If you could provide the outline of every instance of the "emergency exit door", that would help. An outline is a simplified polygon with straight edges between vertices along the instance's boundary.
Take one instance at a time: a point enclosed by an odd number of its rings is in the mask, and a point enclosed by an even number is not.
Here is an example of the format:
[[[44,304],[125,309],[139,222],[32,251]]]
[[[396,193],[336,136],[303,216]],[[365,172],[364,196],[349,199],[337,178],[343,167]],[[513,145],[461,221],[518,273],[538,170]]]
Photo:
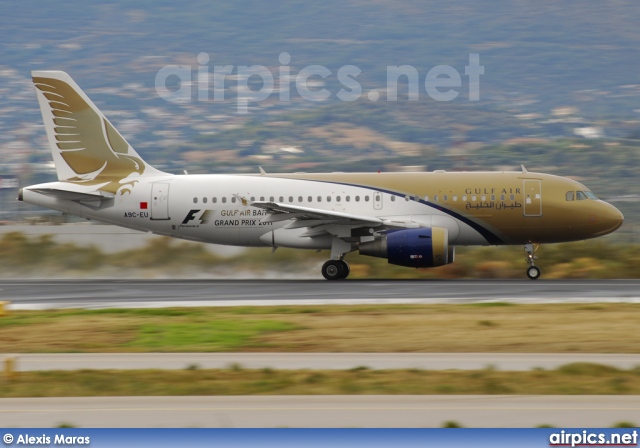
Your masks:
[[[382,210],[383,204],[383,197],[382,193],[378,191],[374,191],[373,196],[373,206],[375,210]]]

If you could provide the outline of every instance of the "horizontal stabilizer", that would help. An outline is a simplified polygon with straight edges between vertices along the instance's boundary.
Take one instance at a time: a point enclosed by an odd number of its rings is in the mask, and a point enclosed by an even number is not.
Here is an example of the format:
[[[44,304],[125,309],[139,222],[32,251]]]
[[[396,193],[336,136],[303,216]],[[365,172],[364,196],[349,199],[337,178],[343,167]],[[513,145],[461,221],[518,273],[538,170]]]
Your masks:
[[[114,194],[102,191],[88,192],[77,192],[73,191],[49,188],[35,188],[30,190],[34,192],[40,193],[48,196],[58,198],[62,200],[81,201],[94,201],[98,200],[102,201],[112,199],[114,198]]]

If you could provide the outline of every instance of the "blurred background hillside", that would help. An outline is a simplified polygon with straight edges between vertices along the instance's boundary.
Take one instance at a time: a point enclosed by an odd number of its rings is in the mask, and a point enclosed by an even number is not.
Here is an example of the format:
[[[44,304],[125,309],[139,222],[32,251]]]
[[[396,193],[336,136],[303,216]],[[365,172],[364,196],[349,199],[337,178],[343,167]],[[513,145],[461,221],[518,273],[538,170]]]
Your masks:
[[[260,165],[268,171],[487,170],[518,169],[522,163],[529,169],[576,178],[621,210],[626,218],[624,226],[607,240],[614,243],[636,243],[640,237],[638,177],[640,167],[640,8],[635,0],[572,0],[506,1],[327,0],[323,2],[242,0],[234,2],[109,1],[13,2],[1,0],[0,13],[0,221],[19,222],[58,219],[50,212],[16,202],[17,187],[56,179],[30,75],[33,69],[67,70],[146,160],[172,173],[257,172]],[[279,101],[277,92],[265,101],[253,101],[249,91],[247,114],[238,113],[237,100],[237,66],[263,65],[278,76],[283,52],[290,54],[288,68],[293,76],[309,65],[323,65],[332,73],[325,78],[313,77],[314,89],[326,88],[332,95],[323,102],[304,100],[291,84],[291,101]],[[192,69],[191,101],[169,102],[159,96],[155,87],[158,71],[169,64]],[[438,65],[450,65],[463,75],[457,99],[445,103],[433,100],[425,91],[424,80],[429,70]],[[387,101],[387,66],[412,65],[419,74],[419,100],[410,102],[405,78],[400,80],[398,101]],[[212,78],[197,76],[198,70],[227,65],[235,67],[224,86],[225,101],[214,101],[212,87],[207,101],[198,98],[196,91]],[[336,74],[345,64],[359,67],[363,95],[354,102],[341,102],[336,95],[343,87]],[[471,54],[478,54],[485,73],[480,78],[480,101],[469,101],[466,68]],[[380,100],[370,101],[367,91],[380,92]],[[248,83],[256,91],[262,82],[254,77]],[[209,56],[207,63],[197,59],[201,52]],[[175,79],[167,79],[168,87],[176,89]]]

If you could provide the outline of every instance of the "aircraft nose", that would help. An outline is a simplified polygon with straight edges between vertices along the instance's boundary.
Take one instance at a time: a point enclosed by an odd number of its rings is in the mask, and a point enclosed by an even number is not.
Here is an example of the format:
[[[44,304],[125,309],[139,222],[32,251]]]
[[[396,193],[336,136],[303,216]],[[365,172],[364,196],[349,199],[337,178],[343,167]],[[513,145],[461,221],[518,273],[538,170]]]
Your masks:
[[[617,208],[612,205],[608,203],[604,203],[606,207],[601,216],[602,221],[606,228],[605,232],[608,233],[614,232],[616,230],[623,224],[624,220],[624,216]]]

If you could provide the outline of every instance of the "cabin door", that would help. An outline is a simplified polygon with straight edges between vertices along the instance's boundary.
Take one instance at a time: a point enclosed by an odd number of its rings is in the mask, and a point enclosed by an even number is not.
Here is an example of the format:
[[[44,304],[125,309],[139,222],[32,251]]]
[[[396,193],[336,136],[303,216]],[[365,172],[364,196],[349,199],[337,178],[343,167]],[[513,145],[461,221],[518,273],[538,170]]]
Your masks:
[[[523,180],[524,216],[529,216],[533,217],[542,215],[541,180],[529,180]]]
[[[169,220],[169,210],[168,206],[169,192],[169,183],[163,182],[156,182],[152,184],[151,206],[151,220]]]

